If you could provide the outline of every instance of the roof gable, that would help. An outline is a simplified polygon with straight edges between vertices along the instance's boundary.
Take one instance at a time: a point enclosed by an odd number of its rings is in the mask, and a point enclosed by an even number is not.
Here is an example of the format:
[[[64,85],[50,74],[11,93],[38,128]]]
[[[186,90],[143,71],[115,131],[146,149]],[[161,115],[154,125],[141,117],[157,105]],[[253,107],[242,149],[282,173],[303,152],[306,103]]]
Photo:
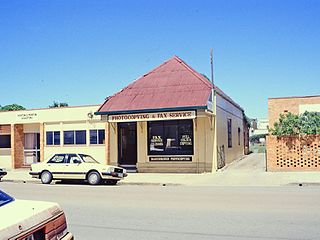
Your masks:
[[[102,113],[109,113],[123,111],[131,111],[165,109],[200,107],[205,107],[206,105],[212,89],[212,84],[203,76],[194,70],[178,57],[176,55],[170,59],[141,77],[117,93],[107,99],[97,112]]]

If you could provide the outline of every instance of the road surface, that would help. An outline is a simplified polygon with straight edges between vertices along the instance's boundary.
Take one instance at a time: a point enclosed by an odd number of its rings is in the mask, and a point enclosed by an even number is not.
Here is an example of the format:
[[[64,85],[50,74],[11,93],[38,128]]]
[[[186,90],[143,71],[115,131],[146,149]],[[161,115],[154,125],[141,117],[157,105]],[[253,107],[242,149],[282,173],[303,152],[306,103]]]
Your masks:
[[[0,183],[0,188],[17,198],[58,202],[66,212],[69,228],[75,236],[76,240],[104,239],[131,240],[156,239],[181,239],[185,240],[194,239],[260,239],[319,239],[320,233],[320,187],[314,186],[263,187],[196,187],[166,186],[93,186],[77,184],[53,184],[49,185],[35,184]]]

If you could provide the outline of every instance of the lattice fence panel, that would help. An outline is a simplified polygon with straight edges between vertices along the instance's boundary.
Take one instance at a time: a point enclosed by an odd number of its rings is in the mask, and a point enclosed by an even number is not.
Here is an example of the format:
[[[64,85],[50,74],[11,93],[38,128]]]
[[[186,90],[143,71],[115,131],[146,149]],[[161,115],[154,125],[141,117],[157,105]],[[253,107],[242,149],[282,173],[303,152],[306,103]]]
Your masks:
[[[316,170],[314,171],[320,170],[320,136],[316,135],[318,136],[298,137],[282,138],[278,138],[274,147],[275,147],[276,167],[283,170]]]

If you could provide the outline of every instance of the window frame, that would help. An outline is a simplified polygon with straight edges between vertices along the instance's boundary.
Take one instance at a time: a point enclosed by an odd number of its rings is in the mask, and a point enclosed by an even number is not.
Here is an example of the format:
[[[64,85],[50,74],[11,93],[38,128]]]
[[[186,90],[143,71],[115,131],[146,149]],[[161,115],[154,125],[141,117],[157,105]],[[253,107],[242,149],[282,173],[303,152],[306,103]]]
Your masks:
[[[164,156],[171,156],[185,155],[187,156],[194,155],[194,124],[192,119],[183,119],[181,120],[176,120],[154,121],[149,121],[147,124],[147,141],[148,145],[147,148],[147,152],[149,156],[155,156],[159,155]],[[166,136],[168,132],[167,132],[170,128],[170,126],[176,130],[176,134],[180,143],[179,146],[183,149],[170,150],[166,150],[167,140],[165,140]],[[152,138],[151,134],[152,130],[151,131],[151,127],[158,128],[159,133],[158,137],[159,136],[162,141],[162,146],[157,149],[163,149],[163,151],[153,151],[150,149],[151,145],[151,140],[156,138]],[[191,140],[190,149],[186,149],[188,145],[181,145],[180,141],[183,135],[188,135],[185,133],[189,131],[189,137]],[[185,126],[189,127],[188,131],[182,131],[181,128],[185,127]]]
[[[81,145],[79,146],[87,145],[87,130],[65,130],[64,129],[63,134],[64,137],[63,142],[64,147],[65,145],[69,146],[74,145]],[[79,142],[77,138],[77,133],[79,134],[80,132],[84,132],[85,136],[84,134],[84,142],[82,143],[77,143]],[[67,133],[72,133],[73,137],[72,141],[69,142],[71,143],[66,143],[66,134],[69,134]],[[71,140],[71,139],[72,138],[68,139]]]
[[[61,132],[59,131],[46,131],[46,146],[60,146],[61,144]],[[52,144],[48,144],[48,133],[51,133],[52,134],[51,139],[52,137],[51,141],[52,139]],[[56,141],[55,137],[58,136],[58,141]]]
[[[90,129],[89,132],[89,139],[90,145],[104,145],[105,143],[105,129]],[[95,133],[96,134],[95,137],[96,143],[94,143],[90,140],[92,140],[91,135],[91,133]],[[101,140],[100,137],[99,133],[102,132],[103,132],[103,134],[102,141],[99,140]]]
[[[9,138],[9,140],[8,145],[4,145],[4,146],[3,148],[0,144],[0,149],[11,149],[12,145],[11,147],[11,134],[0,134],[0,137],[6,136],[5,137]]]
[[[232,148],[232,120],[233,119],[229,118],[227,120],[227,136],[228,148]]]

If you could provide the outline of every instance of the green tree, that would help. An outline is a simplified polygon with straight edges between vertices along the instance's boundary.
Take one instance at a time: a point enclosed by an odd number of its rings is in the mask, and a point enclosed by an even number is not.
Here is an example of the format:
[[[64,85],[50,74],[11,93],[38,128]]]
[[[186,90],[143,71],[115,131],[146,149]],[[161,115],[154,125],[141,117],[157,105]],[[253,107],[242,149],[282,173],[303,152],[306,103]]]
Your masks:
[[[50,108],[65,107],[69,106],[68,105],[68,103],[59,102],[61,103],[54,101],[52,106],[51,104],[49,107]]]
[[[24,110],[26,109],[22,106],[17,104],[9,104],[11,105],[0,106],[0,111],[13,111],[20,110]]]
[[[271,135],[282,136],[297,135],[301,135],[320,134],[320,114],[315,112],[307,112],[307,111],[302,114],[298,115],[290,113],[286,114],[281,114],[279,119],[278,121],[274,123],[274,128],[270,129]]]

